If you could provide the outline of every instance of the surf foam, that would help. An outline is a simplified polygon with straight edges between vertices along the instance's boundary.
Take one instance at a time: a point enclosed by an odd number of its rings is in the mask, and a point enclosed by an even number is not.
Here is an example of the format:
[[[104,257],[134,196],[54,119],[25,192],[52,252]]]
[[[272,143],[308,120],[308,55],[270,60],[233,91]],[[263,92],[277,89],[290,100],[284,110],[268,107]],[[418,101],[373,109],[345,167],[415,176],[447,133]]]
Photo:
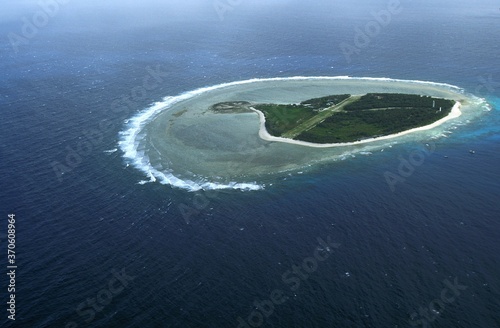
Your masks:
[[[313,77],[301,76],[281,78],[258,78],[240,81],[237,81],[210,86],[183,93],[177,96],[171,96],[165,97],[162,101],[153,103],[152,105],[124,122],[126,127],[124,131],[120,132],[119,141],[119,146],[126,161],[137,169],[143,172],[150,180],[141,181],[138,183],[143,184],[157,181],[163,184],[191,191],[231,189],[240,190],[261,190],[266,186],[255,183],[249,183],[233,182],[225,184],[208,181],[201,179],[200,181],[184,180],[177,177],[171,172],[159,171],[152,166],[147,155],[143,152],[138,150],[141,141],[143,141],[145,136],[141,134],[142,129],[159,114],[165,110],[167,110],[177,103],[203,94],[218,89],[234,86],[262,82],[284,81],[325,80],[359,80],[408,83],[432,85],[451,89],[460,93],[464,93],[463,88],[449,84],[436,82],[413,80],[406,80],[386,78],[360,77],[338,76],[334,77],[328,76],[317,76]]]

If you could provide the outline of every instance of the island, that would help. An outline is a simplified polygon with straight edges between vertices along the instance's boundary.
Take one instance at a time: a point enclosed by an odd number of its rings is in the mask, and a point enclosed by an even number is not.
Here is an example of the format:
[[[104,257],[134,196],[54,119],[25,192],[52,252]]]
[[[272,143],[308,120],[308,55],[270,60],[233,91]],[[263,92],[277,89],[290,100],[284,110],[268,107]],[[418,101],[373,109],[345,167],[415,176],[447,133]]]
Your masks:
[[[438,125],[451,118],[460,116],[460,102],[453,100],[414,94],[384,93],[369,93],[361,95],[340,94],[311,99],[293,104],[254,104],[244,101],[225,102],[213,105],[210,109],[217,113],[246,113],[254,111],[259,114],[261,121],[261,127],[260,136],[267,140],[279,141],[314,146],[324,146],[344,145],[348,143],[357,143],[395,136],[417,130],[431,128]]]

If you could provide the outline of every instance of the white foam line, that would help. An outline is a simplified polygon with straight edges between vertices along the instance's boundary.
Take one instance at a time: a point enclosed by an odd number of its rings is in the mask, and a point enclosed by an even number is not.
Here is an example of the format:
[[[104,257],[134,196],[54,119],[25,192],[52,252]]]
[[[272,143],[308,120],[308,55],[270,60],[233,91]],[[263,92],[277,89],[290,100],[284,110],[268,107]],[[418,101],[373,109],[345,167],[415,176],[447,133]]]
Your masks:
[[[129,161],[136,168],[140,170],[153,181],[153,176],[163,184],[168,184],[173,186],[191,191],[214,189],[225,189],[258,190],[265,187],[254,183],[239,183],[235,182],[227,184],[223,184],[204,181],[196,182],[189,180],[183,180],[170,173],[161,172],[153,168],[150,163],[148,157],[142,154],[139,155],[138,148],[140,140],[140,133],[146,124],[156,117],[160,113],[169,108],[176,103],[215,90],[227,87],[262,82],[284,81],[323,80],[364,80],[424,84],[445,87],[457,90],[463,92],[463,89],[453,85],[435,82],[412,80],[407,80],[384,78],[338,76],[334,77],[328,76],[317,76],[313,77],[302,76],[279,78],[258,78],[221,84],[197,89],[192,91],[186,92],[174,97],[165,97],[162,102],[157,102],[148,108],[140,112],[130,119],[126,121],[127,129],[120,133],[120,138],[119,145],[124,154],[124,158]]]

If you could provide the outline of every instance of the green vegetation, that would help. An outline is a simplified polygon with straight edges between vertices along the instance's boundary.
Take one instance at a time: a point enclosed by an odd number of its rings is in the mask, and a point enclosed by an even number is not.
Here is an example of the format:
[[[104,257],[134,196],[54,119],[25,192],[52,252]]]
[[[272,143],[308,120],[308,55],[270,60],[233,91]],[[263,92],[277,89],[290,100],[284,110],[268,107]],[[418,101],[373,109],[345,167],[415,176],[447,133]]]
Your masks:
[[[317,143],[327,143],[350,142],[364,139],[393,134],[414,128],[431,124],[447,115],[449,111],[436,112],[433,108],[396,108],[387,110],[373,111],[371,110],[339,113],[327,119],[310,130],[302,132],[296,139],[299,140]]]
[[[317,143],[331,143],[350,142],[397,133],[410,129],[431,124],[449,114],[455,102],[451,100],[418,95],[377,93],[361,96],[337,95],[307,100],[299,104],[284,105],[272,104],[256,105],[255,108],[263,112],[266,118],[266,128],[271,135]]]
[[[343,101],[349,98],[352,95],[346,94],[342,94],[344,95],[337,95],[329,96],[307,100],[300,103],[300,105],[302,105],[310,108],[316,110],[320,110],[326,108],[331,107],[342,102]]]
[[[336,95],[332,96],[311,99],[297,104],[284,105],[280,104],[260,104],[253,107],[263,112],[266,118],[266,128],[270,134],[289,138],[293,138],[298,135],[304,130],[312,127],[327,117],[333,114],[334,110],[346,100],[350,98],[350,95]]]
[[[343,108],[347,111],[374,109],[397,108],[405,107],[408,108],[443,108],[452,107],[454,102],[450,100],[443,99],[411,94],[393,94],[372,93],[362,96],[358,101],[348,105]]]
[[[297,126],[301,123],[316,115],[316,113],[310,108],[299,105],[280,105],[266,104],[264,105],[257,105],[253,107],[264,113],[266,120],[266,128],[271,135],[279,136]]]

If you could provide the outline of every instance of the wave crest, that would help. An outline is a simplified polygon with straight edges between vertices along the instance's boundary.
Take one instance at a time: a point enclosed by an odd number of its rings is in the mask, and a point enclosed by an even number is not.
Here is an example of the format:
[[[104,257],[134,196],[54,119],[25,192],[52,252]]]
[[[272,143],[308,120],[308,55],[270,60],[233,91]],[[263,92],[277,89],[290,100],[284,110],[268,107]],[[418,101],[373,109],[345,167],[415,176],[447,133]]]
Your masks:
[[[140,142],[146,137],[140,133],[146,125],[154,119],[157,115],[173,106],[174,104],[211,91],[227,87],[262,82],[282,81],[321,80],[359,80],[393,82],[399,82],[431,85],[449,88],[464,94],[464,89],[456,86],[444,83],[414,80],[406,80],[386,78],[360,77],[338,76],[334,77],[328,76],[318,76],[314,77],[296,76],[297,77],[277,78],[258,78],[215,85],[201,88],[174,96],[165,97],[162,101],[153,103],[151,106],[141,111],[125,122],[125,130],[120,132],[119,141],[119,146],[127,163],[144,173],[150,180],[141,181],[138,183],[143,184],[157,181],[163,184],[191,191],[231,189],[251,191],[264,189],[265,185],[260,185],[255,182],[250,183],[246,182],[233,182],[224,184],[201,179],[198,181],[180,179],[171,172],[160,171],[152,167],[148,157],[143,151],[139,150]]]

